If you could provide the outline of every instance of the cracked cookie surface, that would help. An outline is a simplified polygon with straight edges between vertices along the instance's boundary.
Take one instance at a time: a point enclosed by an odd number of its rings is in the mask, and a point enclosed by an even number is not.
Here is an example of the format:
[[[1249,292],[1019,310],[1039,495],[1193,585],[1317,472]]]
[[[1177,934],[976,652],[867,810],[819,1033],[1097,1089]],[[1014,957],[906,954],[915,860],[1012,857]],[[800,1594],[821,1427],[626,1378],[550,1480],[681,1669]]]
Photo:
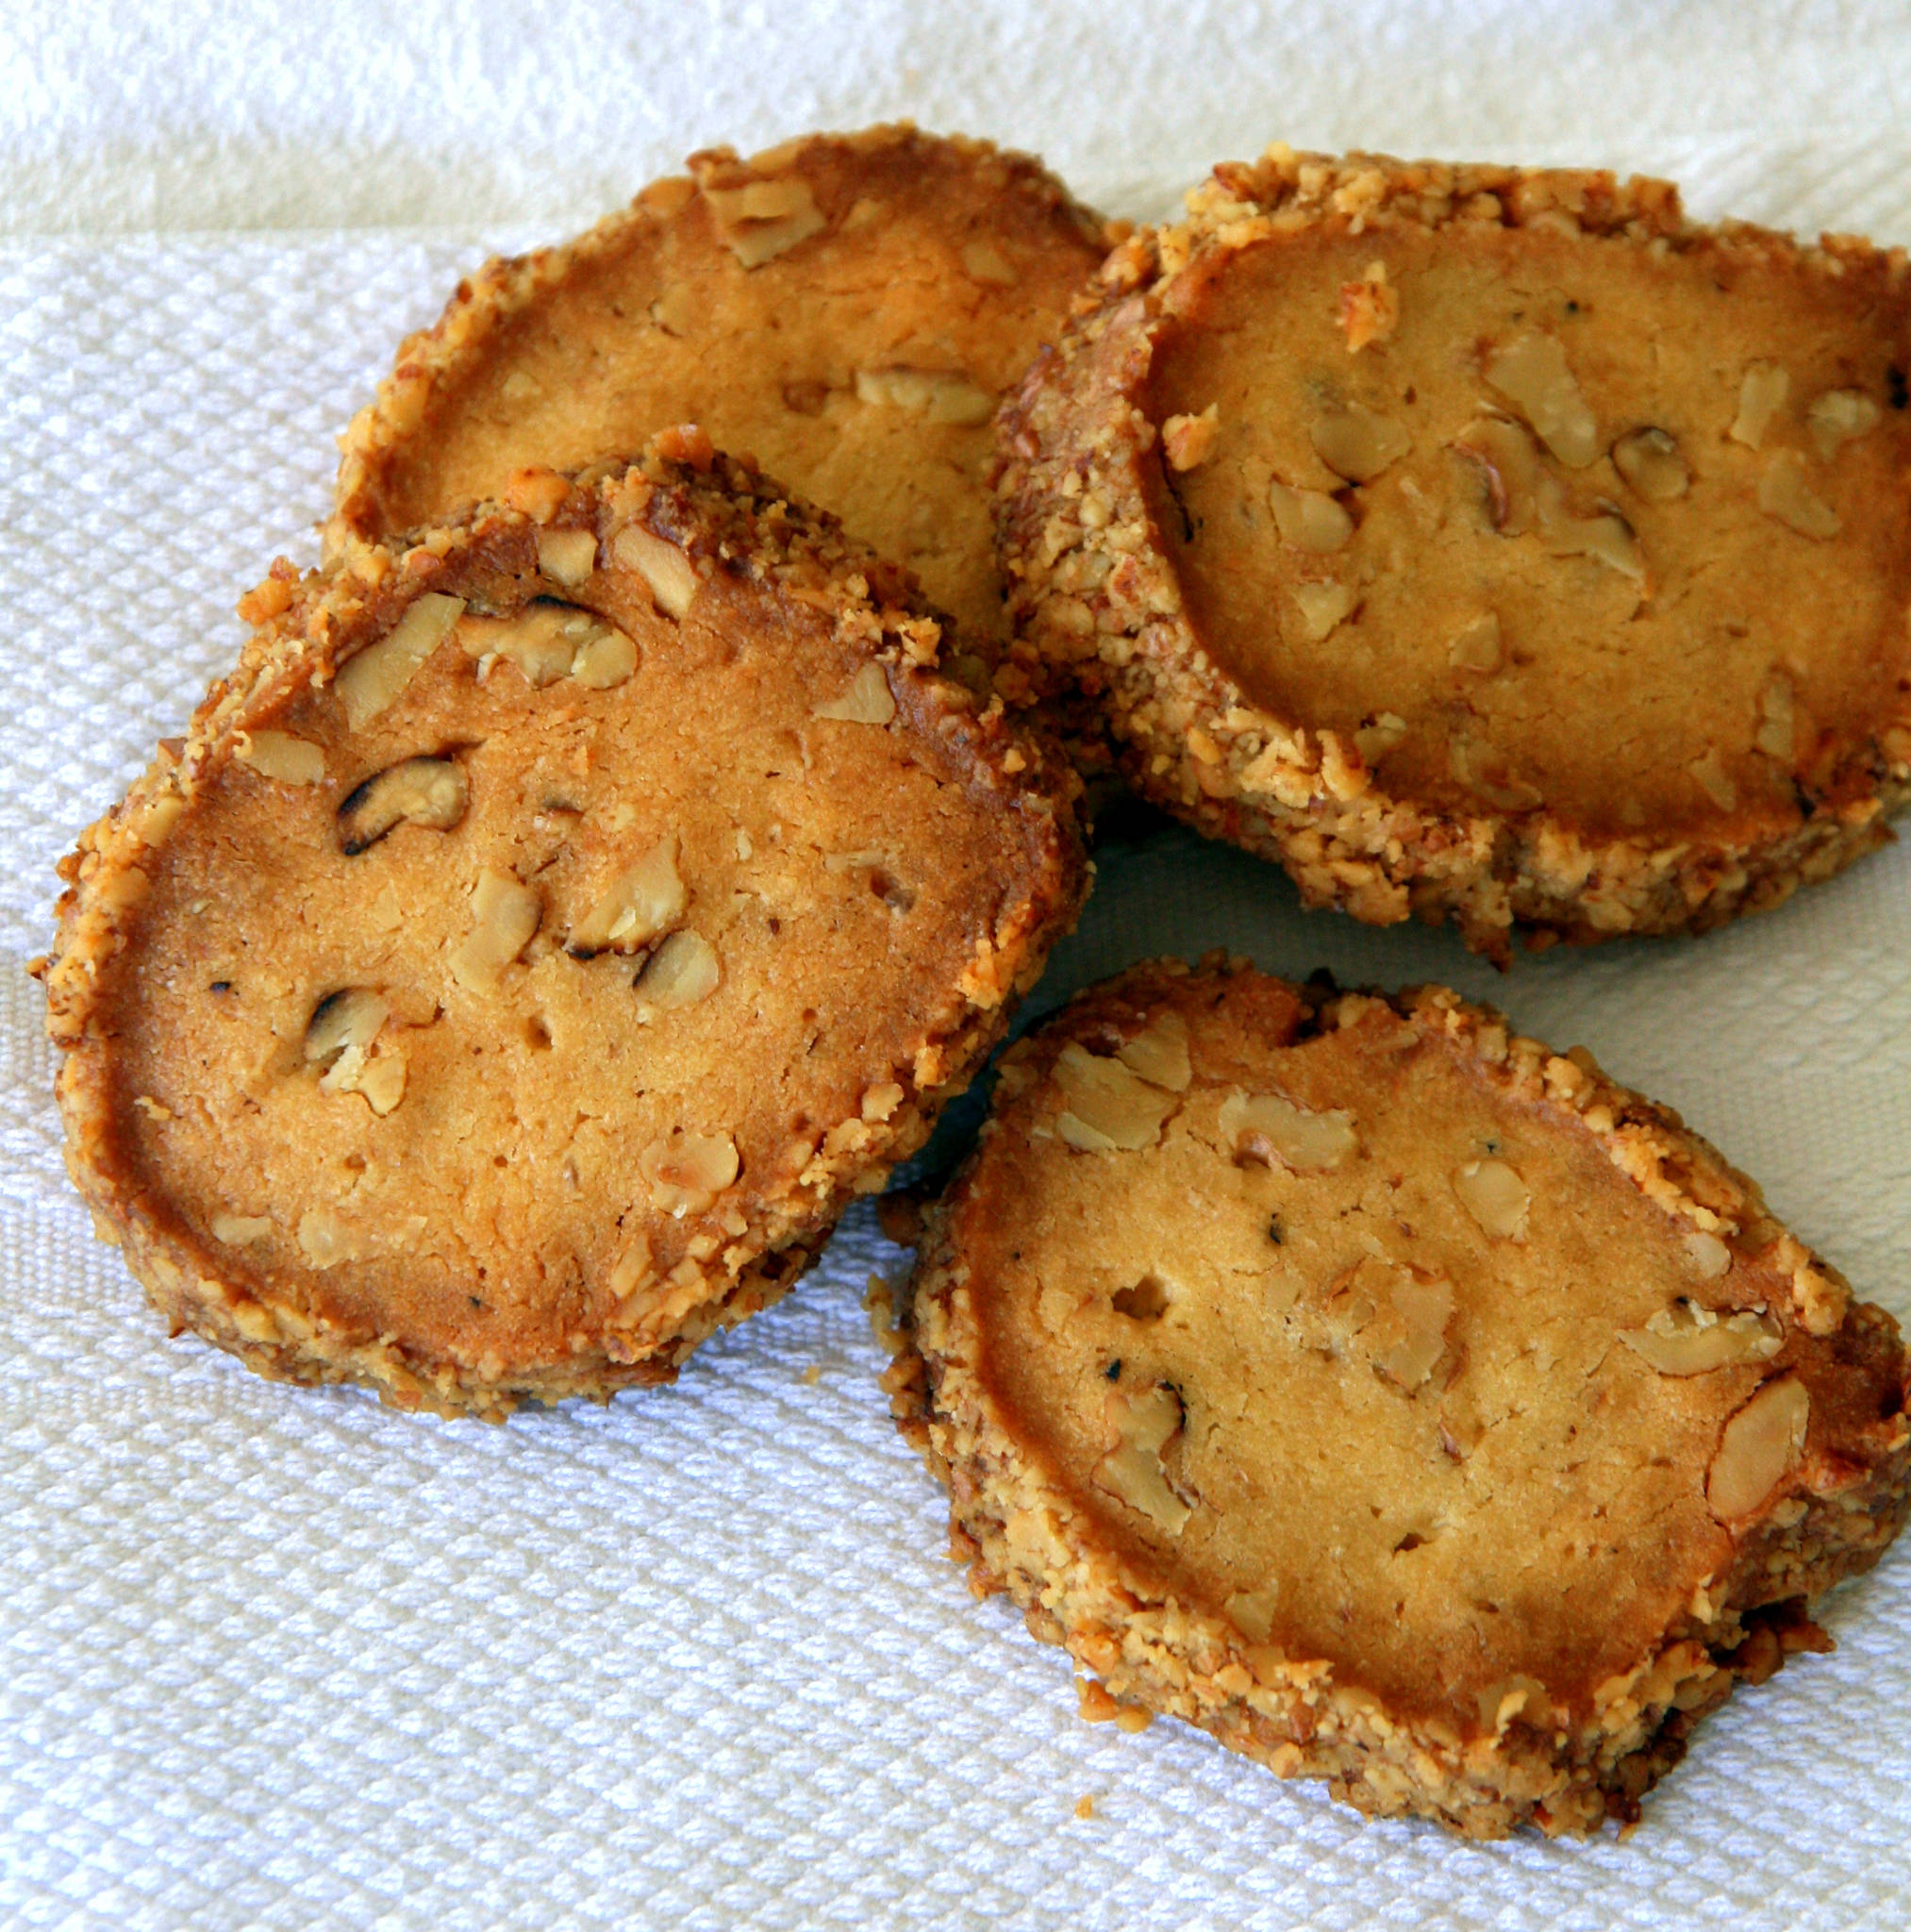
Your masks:
[[[1689,1726],[1743,1678],[1762,1682],[1788,1650],[1822,1645],[1806,1614],[1820,1591],[1874,1562],[1905,1517],[1911,1371],[1898,1329],[1769,1216],[1756,1189],[1669,1114],[1437,988],[1388,999],[1300,990],[1244,966],[1147,964],[1088,992],[1005,1057],[994,1111],[975,1154],[928,1217],[889,1386],[902,1426],[952,1492],[952,1530],[980,1590],[1010,1591],[1038,1636],[1062,1643],[1123,1703],[1180,1715],[1286,1775],[1319,1776],[1370,1815],[1421,1814],[1479,1838],[1532,1822],[1553,1834],[1636,1817],[1639,1794],[1681,1755]]]
[[[662,180],[575,242],[513,260],[495,260],[457,291],[439,324],[404,343],[393,374],[346,433],[331,535],[385,536],[497,494],[522,464],[571,466],[638,450],[655,431],[690,420],[841,518],[853,536],[917,572],[933,602],[956,616],[973,649],[986,649],[1005,629],[989,525],[990,418],[1000,397],[1060,325],[1116,235],[1031,158],[901,125],[801,139],[746,160],[723,148],[690,157],[691,177]]]
[[[1746,225],[1694,226],[1667,184],[1598,175],[1301,156],[1274,149],[1258,165],[1225,165],[1190,196],[1187,221],[1123,243],[1100,275],[1100,307],[1033,371],[1005,426],[1002,539],[1023,675],[1039,691],[1065,678],[1099,701],[1129,782],[1193,824],[1285,862],[1308,897],[1376,922],[1451,915],[1476,947],[1503,954],[1514,925],[1582,940],[1619,932],[1700,929],[1775,899],[1875,844],[1911,781],[1911,282],[1903,254],[1836,237],[1812,248]]]
[[[57,950],[44,967],[73,1175],[163,1311],[273,1375],[368,1381],[401,1405],[498,1415],[515,1404],[668,1379],[697,1341],[775,1299],[808,1262],[853,1192],[877,1188],[976,1067],[1086,889],[1067,767],[938,667],[949,640],[903,576],[743,465],[678,435],[635,466],[521,477],[515,506],[487,506],[398,551],[359,544],[322,575],[279,567],[241,607],[258,625],[239,667],[69,861]]]

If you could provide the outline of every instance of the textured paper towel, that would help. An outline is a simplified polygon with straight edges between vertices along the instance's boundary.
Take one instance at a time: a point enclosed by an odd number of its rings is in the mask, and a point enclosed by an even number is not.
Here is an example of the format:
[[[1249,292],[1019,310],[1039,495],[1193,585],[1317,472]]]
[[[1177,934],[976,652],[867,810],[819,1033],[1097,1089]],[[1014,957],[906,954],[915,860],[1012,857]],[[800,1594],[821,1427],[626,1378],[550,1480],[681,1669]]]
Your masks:
[[[0,1924],[122,1927],[793,1925],[1830,1927],[1903,1924],[1911,1911],[1911,1551],[1830,1600],[1836,1657],[1805,1659],[1707,1723],[1629,1844],[1464,1846],[1427,1827],[1363,1824],[1312,1786],[1287,1786],[1169,1723],[1135,1739],[1078,1724],[1063,1654],[1033,1643],[1003,1604],[976,1605],[943,1557],[943,1501],[889,1425],[858,1299],[865,1274],[901,1260],[859,1212],[792,1299],[695,1357],[677,1388],[486,1427],[398,1417],[356,1392],[288,1391],[161,1328],[62,1180],[40,998],[22,968],[48,941],[52,861],[173,729],[237,645],[231,601],[278,548],[309,558],[339,427],[390,355],[484,249],[525,233],[76,240],[0,249],[0,598],[11,620],[0,662]],[[1773,915],[1691,944],[1639,943],[1522,963],[1501,980],[1439,933],[1374,931],[1299,909],[1272,870],[1171,833],[1106,859],[1094,906],[1038,994],[1039,1007],[1148,951],[1238,947],[1277,970],[1370,980],[1448,979],[1671,1104],[1764,1181],[1776,1208],[1902,1320],[1911,1313],[1911,858],[1897,848]],[[1840,219],[1911,240],[1907,177],[1804,139],[1765,173],[1745,139],[1722,134],[1615,155],[1628,165],[1683,169],[1700,203],[1770,219]],[[1128,155],[1129,205],[1164,199],[1168,182]]]

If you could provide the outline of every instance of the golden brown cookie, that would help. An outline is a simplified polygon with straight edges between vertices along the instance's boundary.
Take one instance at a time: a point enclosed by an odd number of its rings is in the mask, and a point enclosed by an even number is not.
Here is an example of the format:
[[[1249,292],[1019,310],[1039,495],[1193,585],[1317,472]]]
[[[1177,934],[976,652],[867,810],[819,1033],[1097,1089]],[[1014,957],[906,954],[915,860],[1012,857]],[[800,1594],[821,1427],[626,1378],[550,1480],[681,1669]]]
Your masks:
[[[1371,923],[1452,916],[1473,946],[1503,957],[1515,925],[1570,939],[1704,929],[1834,872],[1886,837],[1882,816],[1911,790],[1911,280],[1903,253],[1832,237],[1813,248],[1748,225],[1694,226],[1668,184],[1589,174],[1300,156],[1276,147],[1255,165],[1225,165],[1190,195],[1185,223],[1131,238],[1102,271],[1099,305],[1031,373],[1005,423],[999,511],[1023,696],[1071,683],[1098,701],[1129,782],[1199,828],[1282,861],[1310,905],[1337,905]]]
[[[1637,1817],[1638,1796],[1680,1757],[1696,1718],[1798,1648],[1826,1648],[1807,1611],[1820,1591],[1873,1564],[1906,1516],[1911,1364],[1891,1316],[1851,1300],[1843,1281],[1768,1214],[1757,1189],[1670,1114],[1608,1081],[1582,1050],[1562,1058],[1439,988],[1388,999],[1296,987],[1220,962],[1147,964],[1088,991],[1008,1053],[983,1141],[928,1219],[889,1387],[900,1421],[951,1492],[953,1537],[980,1591],[1008,1591],[1038,1637],[1061,1643],[1123,1704],[1179,1715],[1283,1774],[1320,1777],[1369,1815],[1422,1815],[1480,1838],[1529,1822],[1554,1835]]]
[[[527,1396],[546,1400],[670,1379],[699,1340],[775,1300],[812,1258],[844,1205],[921,1144],[943,1098],[965,1084],[1078,906],[1086,883],[1064,763],[937,668],[948,640],[904,577],[747,468],[674,439],[687,458],[523,478],[516,508],[484,507],[398,549],[357,545],[321,576],[280,567],[241,608],[258,625],[236,672],[72,858],[46,982],[72,1174],[162,1312],[276,1377],[364,1381],[399,1405],[498,1416]]]
[[[404,343],[393,374],[345,434],[332,535],[386,536],[501,491],[522,464],[575,465],[640,448],[655,430],[694,419],[722,448],[750,452],[771,473],[841,517],[852,535],[916,571],[933,600],[958,619],[975,649],[1004,631],[988,504],[991,414],[1100,262],[1114,235],[1032,158],[899,125],[799,140],[743,161],[724,148],[690,157],[691,177],[662,180],[573,243],[489,266],[458,289],[437,325]]]

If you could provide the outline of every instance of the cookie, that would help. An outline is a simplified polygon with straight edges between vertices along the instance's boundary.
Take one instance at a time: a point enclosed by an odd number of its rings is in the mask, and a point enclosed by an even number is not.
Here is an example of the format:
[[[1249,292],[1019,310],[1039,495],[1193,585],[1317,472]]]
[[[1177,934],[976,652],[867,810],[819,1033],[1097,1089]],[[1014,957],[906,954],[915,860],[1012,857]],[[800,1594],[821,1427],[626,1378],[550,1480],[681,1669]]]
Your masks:
[[[1700,930],[1777,901],[1878,844],[1911,784],[1910,282],[1904,254],[1834,236],[1812,247],[1746,225],[1692,225],[1669,184],[1592,174],[1299,156],[1276,147],[1256,165],[1225,165],[1190,196],[1184,224],[1134,236],[1108,258],[1097,306],[1032,372],[1005,422],[1000,522],[1023,698],[1072,688],[1095,699],[1129,782],[1194,826],[1284,863],[1306,900],[1376,923],[1452,917],[1474,948],[1504,957],[1516,927],[1546,941]]]
[[[723,448],[750,452],[771,473],[842,517],[852,535],[916,571],[935,603],[956,615],[976,649],[1005,630],[988,507],[991,413],[1043,341],[1051,340],[1115,236],[1032,158],[900,125],[802,139],[743,161],[724,148],[690,157],[691,177],[662,180],[577,241],[515,260],[495,260],[459,288],[438,325],[403,344],[394,373],[345,434],[332,535],[385,536],[500,491],[522,464],[576,465],[640,448],[653,431],[693,419]]]
[[[1369,1815],[1420,1815],[1481,1839],[1530,1823],[1554,1835],[1636,1818],[1639,1795],[1680,1757],[1698,1716],[1799,1649],[1829,1647],[1806,1613],[1823,1589],[1873,1564],[1906,1517],[1911,1368],[1897,1325],[1770,1218],[1755,1187],[1669,1113],[1609,1081],[1581,1049],[1561,1057],[1439,988],[1387,998],[1306,989],[1216,961],[1147,964],[1088,991],[1005,1056],[992,1115],[976,1152],[928,1217],[889,1387],[905,1429],[951,1492],[953,1539],[980,1592],[1007,1591],[1031,1626],[1104,1680],[1084,1700],[1176,1714],[1284,1775],[1317,1777]]]
[[[276,569],[241,608],[258,626],[234,674],[68,861],[56,953],[43,964],[71,1173],[164,1314],[276,1377],[365,1382],[399,1405],[498,1417],[515,1405],[668,1380],[699,1340],[777,1299],[813,1257],[844,1205],[921,1144],[942,1100],[968,1081],[1085,891],[1065,761],[937,669],[949,640],[904,578],[745,466],[674,439],[686,458],[523,478],[517,507],[484,507],[399,550],[359,545],[321,575]]]

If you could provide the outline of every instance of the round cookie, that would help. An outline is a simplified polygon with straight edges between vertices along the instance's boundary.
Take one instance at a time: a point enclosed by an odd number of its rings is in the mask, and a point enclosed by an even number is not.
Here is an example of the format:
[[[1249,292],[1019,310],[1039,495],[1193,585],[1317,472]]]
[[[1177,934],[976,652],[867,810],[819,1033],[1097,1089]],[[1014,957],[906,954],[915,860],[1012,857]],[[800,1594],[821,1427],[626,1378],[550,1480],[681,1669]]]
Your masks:
[[[495,260],[458,289],[437,325],[403,343],[394,373],[345,433],[331,535],[385,536],[499,492],[523,464],[576,465],[639,448],[653,432],[689,420],[842,518],[852,536],[916,571],[933,601],[956,617],[974,650],[1005,632],[989,522],[990,420],[999,399],[1060,325],[1116,235],[1032,158],[899,125],[797,140],[744,161],[723,148],[690,157],[691,178],[663,179],[575,242],[513,260]]]
[[[1911,1460],[1911,1366],[1897,1327],[1769,1216],[1756,1188],[1665,1111],[1437,988],[1387,999],[1303,988],[1218,962],[1147,964],[1086,993],[1008,1053],[982,1143],[928,1218],[888,1386],[905,1430],[952,1493],[953,1538],[980,1591],[1008,1591],[1038,1637],[1063,1644],[1121,1702],[1182,1716],[1284,1775],[1318,1776],[1369,1815],[1422,1815],[1476,1838],[1532,1823],[1552,1835],[1637,1817],[1638,1796],[1680,1757],[1695,1719],[1799,1647],[1826,1647],[1805,1613],[1820,1591],[1873,1563],[1904,1522]]]
[[[1911,280],[1903,253],[1834,236],[1812,248],[1746,225],[1691,225],[1668,184],[1587,174],[1302,157],[1276,147],[1256,165],[1225,165],[1191,194],[1183,225],[1136,235],[1108,258],[1097,306],[1033,370],[1005,420],[999,514],[1022,695],[1072,685],[1096,699],[1129,782],[1199,828],[1280,860],[1312,905],[1337,905],[1370,922],[1454,917],[1473,947],[1504,957],[1516,924],[1545,938],[1704,929],[1835,871],[1886,837],[1882,816],[1911,790]]]
[[[813,1257],[844,1206],[921,1144],[942,1100],[966,1085],[1086,890],[1065,763],[937,668],[948,640],[905,578],[742,465],[678,438],[637,465],[522,478],[515,507],[483,507],[398,550],[357,545],[321,576],[281,566],[241,608],[258,625],[237,670],[68,861],[56,953],[43,964],[72,1174],[164,1313],[275,1377],[368,1382],[399,1405],[498,1417],[515,1405],[668,1380],[699,1340],[777,1299]]]

